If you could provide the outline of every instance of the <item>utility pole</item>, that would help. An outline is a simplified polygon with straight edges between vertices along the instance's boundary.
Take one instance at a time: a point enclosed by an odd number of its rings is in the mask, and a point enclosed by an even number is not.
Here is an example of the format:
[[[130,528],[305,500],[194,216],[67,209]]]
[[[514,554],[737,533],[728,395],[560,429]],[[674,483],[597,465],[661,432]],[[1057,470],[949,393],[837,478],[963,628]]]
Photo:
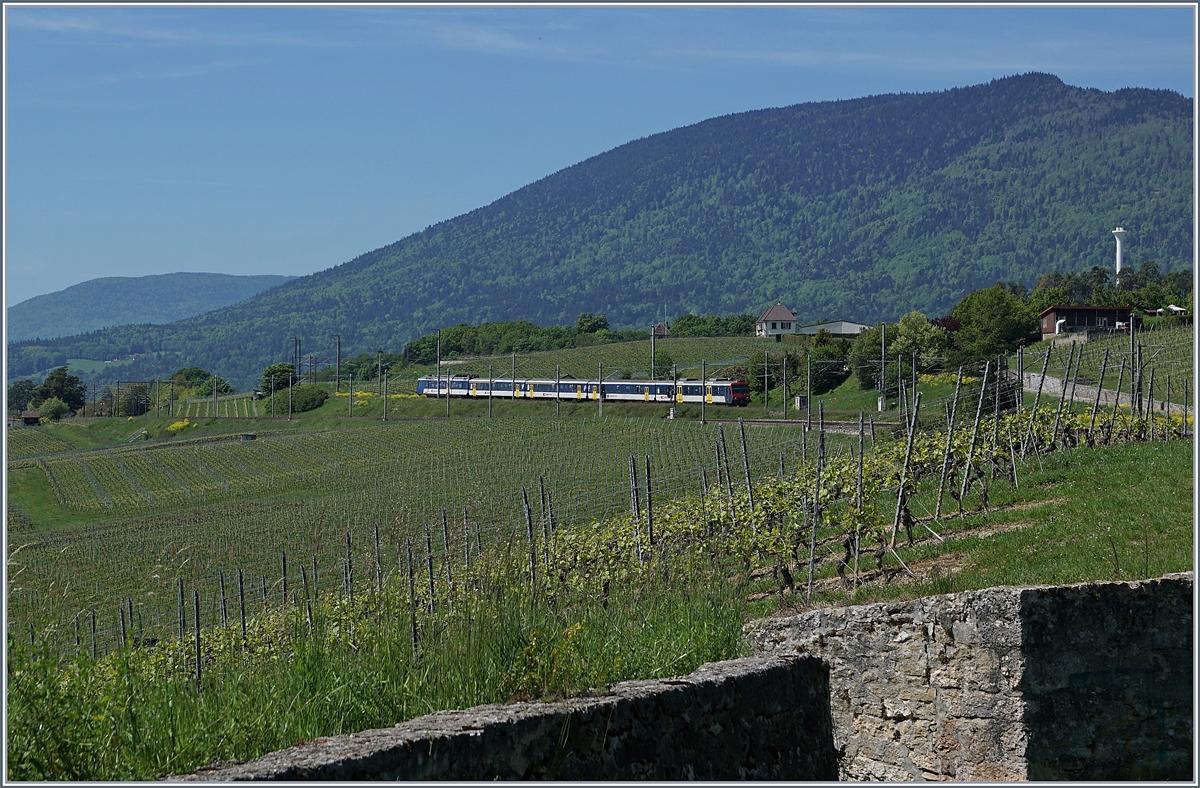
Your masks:
[[[335,372],[335,393],[340,393],[340,351],[341,341],[340,334],[336,334]]]
[[[887,395],[886,386],[886,323],[881,322],[881,359],[880,382],[880,392],[886,400]]]
[[[441,378],[440,367],[441,341],[441,330],[438,328],[436,343],[436,377],[437,383],[435,391],[435,399],[440,397]]]
[[[655,371],[655,332],[655,328],[652,324],[650,335],[651,345],[651,372],[650,376],[651,380],[656,380]]]
[[[598,365],[598,379],[597,386],[598,416],[602,418],[603,414],[603,399],[602,392],[603,370],[602,361]]]
[[[764,367],[763,371],[764,389],[764,417],[769,417],[769,380],[768,376],[769,372],[769,353],[764,350]]]
[[[782,378],[783,418],[786,422],[788,418],[788,400],[789,396],[787,376],[787,362],[788,356],[786,350],[783,355],[783,359],[781,363],[782,367]]]
[[[813,396],[812,391],[811,364],[811,346],[806,359],[806,394],[807,398],[806,403],[806,421],[807,419],[806,429],[811,430],[812,424],[812,412],[811,414]]]
[[[382,396],[382,350],[377,350],[377,395]]]
[[[701,389],[701,423],[702,425],[706,423],[705,412],[705,408],[707,397],[707,387],[706,364],[706,360],[702,360]]]

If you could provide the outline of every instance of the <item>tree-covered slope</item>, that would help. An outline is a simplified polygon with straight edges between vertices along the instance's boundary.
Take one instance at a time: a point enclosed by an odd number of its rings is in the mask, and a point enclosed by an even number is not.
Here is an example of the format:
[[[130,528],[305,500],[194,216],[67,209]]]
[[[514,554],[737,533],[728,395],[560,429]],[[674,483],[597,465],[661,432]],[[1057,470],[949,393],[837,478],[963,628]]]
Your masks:
[[[1124,225],[1131,264],[1154,258],[1164,271],[1191,265],[1192,101],[1173,92],[1133,89],[1108,92],[1070,87],[1051,75],[1030,74],[937,93],[888,95],[732,114],[628,143],[535,182],[488,205],[326,270],[222,310],[163,327],[128,327],[34,347],[9,349],[14,373],[54,354],[91,358],[150,351],[169,352],[139,367],[144,376],[193,363],[230,376],[252,376],[268,362],[291,357],[291,337],[303,337],[306,348],[330,348],[340,332],[344,352],[391,350],[428,330],[457,323],[525,319],[541,324],[572,324],[580,312],[603,313],[613,326],[639,326],[679,314],[756,312],[780,298],[804,321],[838,318],[862,321],[893,320],[911,309],[942,315],[968,291],[1006,279],[1033,284],[1039,274],[1112,264],[1112,227]]]
[[[50,339],[78,334],[108,327],[140,323],[169,323],[228,306],[289,281],[296,277],[274,275],[240,276],[223,274],[183,272],[139,277],[106,277],[86,281],[55,292],[28,299],[7,308],[8,340]]]

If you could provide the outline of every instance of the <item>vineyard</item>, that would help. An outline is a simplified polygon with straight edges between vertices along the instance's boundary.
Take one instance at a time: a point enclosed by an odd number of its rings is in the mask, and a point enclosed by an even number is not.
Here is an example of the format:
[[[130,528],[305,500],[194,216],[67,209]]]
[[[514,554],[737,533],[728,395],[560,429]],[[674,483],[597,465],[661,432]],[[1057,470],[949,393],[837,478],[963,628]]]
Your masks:
[[[30,457],[64,451],[74,448],[71,444],[60,438],[42,430],[32,429],[16,429],[7,431],[8,440],[7,445],[8,456],[10,460]]]
[[[1142,370],[1142,391],[1149,397],[1150,380],[1154,380],[1153,400],[1181,404],[1194,398],[1193,357],[1194,340],[1191,326],[1176,326],[1142,332],[1135,335],[1135,347],[1132,354],[1128,334],[1095,339],[1081,345],[1052,347],[1050,342],[1037,343],[1026,349],[1025,372],[1037,372],[1045,358],[1045,351],[1051,350],[1050,374],[1063,375],[1069,355],[1076,355],[1074,376],[1082,383],[1095,386],[1105,371],[1103,388],[1116,389],[1120,380],[1122,390],[1128,393],[1135,367]],[[1120,376],[1123,363],[1125,376]]]
[[[425,465],[423,483],[406,488],[399,465],[380,463],[361,488],[332,497],[191,510],[168,520],[131,521],[16,546],[10,556],[10,633],[29,632],[28,648],[18,636],[14,692],[21,707],[14,738],[38,757],[16,759],[20,776],[145,777],[219,758],[249,757],[297,738],[353,730],[450,705],[568,692],[635,675],[668,675],[688,670],[705,658],[733,656],[737,646],[713,632],[734,632],[743,605],[720,591],[742,594],[756,576],[774,590],[760,596],[811,600],[831,583],[851,590],[913,574],[912,563],[950,534],[960,516],[988,510],[999,490],[1017,490],[1031,463],[1052,463],[1056,455],[1151,444],[1186,446],[1187,421],[1150,413],[1069,411],[1053,404],[984,418],[984,405],[999,401],[1002,388],[979,386],[952,401],[949,430],[921,430],[919,397],[905,431],[874,441],[865,428],[848,440],[786,428],[753,429],[671,424],[657,434],[646,424],[544,425],[541,444],[525,443],[504,455],[471,454],[485,439],[447,451],[445,434],[430,435],[422,450],[448,461]],[[41,713],[32,700],[46,690],[93,708],[128,704],[98,727],[121,741],[130,731],[129,709],[150,695],[226,732],[192,751],[175,741],[180,720],[163,718],[149,732],[157,747],[139,741],[119,758],[93,753],[97,771],[80,771],[29,727]],[[326,687],[313,701],[341,721],[332,725],[302,712],[269,722],[251,709],[227,719],[241,695],[290,685],[307,697],[299,682]],[[562,462],[600,444],[604,440],[609,479],[593,471],[594,499],[568,494]],[[375,689],[344,706],[325,671],[336,664]],[[490,494],[509,500],[488,516],[477,507]],[[693,623],[681,641],[663,614]],[[488,463],[507,469],[494,480],[474,477]],[[245,740],[258,725],[271,729],[273,738]],[[646,640],[660,626],[667,640]]]
[[[681,674],[705,661],[737,655],[740,624],[748,612],[868,598],[909,581],[943,591],[956,587],[936,569],[955,556],[944,545],[992,520],[1005,529],[1019,513],[996,510],[1029,499],[1072,478],[1063,468],[1127,455],[1122,481],[1175,502],[1190,457],[1194,391],[1183,373],[1183,345],[1165,332],[1145,339],[1121,385],[1134,404],[1110,407],[1078,394],[1092,367],[1110,389],[1120,350],[1100,342],[1024,354],[1024,370],[1073,383],[1021,396],[1014,364],[920,375],[896,391],[889,425],[868,414],[876,392],[837,390],[801,420],[756,425],[723,411],[724,423],[585,415],[555,418],[552,402],[523,416],[484,418],[486,402],[456,419],[351,419],[381,399],[367,390],[330,398],[338,429],[297,429],[274,421],[253,436],[202,434],[182,419],[174,438],[87,450],[36,427],[9,431],[9,642],[21,667],[10,675],[10,778],[145,779],[219,758],[245,758],[308,737],[373,727],[442,708],[574,692],[617,680]],[[1082,514],[1040,530],[1045,539],[1022,547],[1019,563],[1067,580],[1097,576],[1097,561],[1119,577],[1138,532],[1080,503]],[[33,524],[20,507],[38,495],[77,519],[59,527]],[[43,709],[77,707],[76,733],[48,739]],[[313,697],[313,711],[269,708],[282,697]],[[845,416],[857,405],[855,428],[825,422],[826,402]],[[1166,373],[1190,386],[1164,410]],[[1176,522],[1154,524],[1156,540],[1183,539]],[[1151,573],[1151,525],[1141,516],[1146,573]],[[1182,569],[1173,553],[1157,561],[1167,572]],[[1073,546],[1084,527],[1088,554]],[[146,740],[126,745],[135,727]]]
[[[209,599],[218,573],[243,569],[278,585],[277,566],[283,552],[317,558],[319,568],[340,565],[347,529],[356,550],[367,550],[378,526],[381,540],[394,551],[399,539],[418,533],[425,523],[439,524],[442,510],[454,513],[451,550],[461,550],[463,512],[484,543],[508,538],[520,512],[520,488],[545,489],[547,502],[563,524],[607,517],[623,508],[622,479],[628,455],[649,456],[653,484],[664,498],[697,490],[701,484],[700,469],[714,457],[721,427],[660,420],[561,420],[497,419],[490,421],[411,422],[392,425],[369,424],[347,431],[258,436],[257,441],[203,441],[66,454],[38,462],[65,505],[97,513],[100,523],[31,537],[10,544],[9,621],[62,628],[81,611],[112,607],[112,599],[132,598],[143,623],[163,628],[176,618],[171,585],[179,578],[200,585]],[[753,477],[777,474],[813,452],[815,438],[798,425],[785,428],[747,426],[748,469]],[[115,639],[116,621],[104,619],[100,625],[109,643]]]

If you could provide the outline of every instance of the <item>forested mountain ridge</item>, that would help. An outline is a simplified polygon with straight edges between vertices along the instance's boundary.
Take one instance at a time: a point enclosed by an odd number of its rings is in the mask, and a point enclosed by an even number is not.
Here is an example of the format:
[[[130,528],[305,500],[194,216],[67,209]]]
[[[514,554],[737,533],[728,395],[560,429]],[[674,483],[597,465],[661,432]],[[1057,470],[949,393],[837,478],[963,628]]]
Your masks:
[[[231,305],[295,278],[281,275],[239,275],[182,272],[138,277],[103,277],[76,284],[59,291],[34,297],[7,307],[8,341],[57,338],[109,327],[140,323],[169,323]]]
[[[221,310],[163,327],[130,327],[9,350],[10,370],[17,375],[51,366],[51,357],[109,358],[127,353],[160,353],[121,375],[148,377],[195,363],[230,377],[252,377],[268,363],[290,357],[293,336],[304,338],[306,348],[332,348],[334,333],[342,335],[343,353],[389,351],[432,329],[458,323],[526,319],[539,324],[571,324],[581,312],[603,313],[614,326],[642,326],[680,314],[755,312],[781,298],[801,319],[894,320],[911,309],[942,315],[967,292],[1001,280],[1033,283],[1041,273],[1112,265],[1112,227],[1124,225],[1131,264],[1154,258],[1164,271],[1192,265],[1192,100],[1168,91],[1129,89],[1112,92],[1069,87],[1052,75],[1030,74],[937,93],[887,95],[736,113],[627,143],[528,185],[492,203],[339,265]]]

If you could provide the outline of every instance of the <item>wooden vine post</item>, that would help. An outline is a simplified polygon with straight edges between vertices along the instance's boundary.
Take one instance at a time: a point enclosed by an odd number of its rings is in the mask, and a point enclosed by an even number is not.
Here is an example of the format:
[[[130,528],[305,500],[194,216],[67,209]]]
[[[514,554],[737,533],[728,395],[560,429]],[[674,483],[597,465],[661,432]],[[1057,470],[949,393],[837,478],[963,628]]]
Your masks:
[[[948,469],[958,401],[960,393],[963,374],[961,365],[957,371],[956,386],[947,420],[947,434],[940,476],[934,516],[935,521],[940,518],[944,490]]]
[[[899,526],[901,518],[901,513],[905,503],[905,487],[908,469],[910,463],[916,428],[916,415],[919,411],[921,392],[914,394],[912,409],[913,417],[909,422],[905,453],[901,473],[896,506],[889,547],[894,551]],[[910,544],[912,539],[911,532],[909,533]]]
[[[1088,435],[1090,440],[1094,429],[1099,406],[1109,355],[1109,351],[1106,347],[1104,354],[1099,378],[1096,388],[1096,393],[1089,421]]]
[[[738,420],[740,435],[747,494],[749,509],[752,515],[754,511],[754,502],[751,476],[744,423],[743,419],[739,416]],[[754,529],[753,520],[751,520],[752,530]]]
[[[1022,442],[1022,449],[1021,454],[1023,460],[1025,456],[1029,440],[1033,438],[1033,427],[1036,414],[1049,364],[1052,348],[1047,346],[1042,369],[1039,380],[1034,402],[1031,411],[1026,435]]]
[[[971,467],[979,429],[983,405],[990,369],[990,361],[985,366],[979,399],[966,461],[964,467],[964,474],[958,502],[960,517],[963,511],[963,503],[971,478]]]

